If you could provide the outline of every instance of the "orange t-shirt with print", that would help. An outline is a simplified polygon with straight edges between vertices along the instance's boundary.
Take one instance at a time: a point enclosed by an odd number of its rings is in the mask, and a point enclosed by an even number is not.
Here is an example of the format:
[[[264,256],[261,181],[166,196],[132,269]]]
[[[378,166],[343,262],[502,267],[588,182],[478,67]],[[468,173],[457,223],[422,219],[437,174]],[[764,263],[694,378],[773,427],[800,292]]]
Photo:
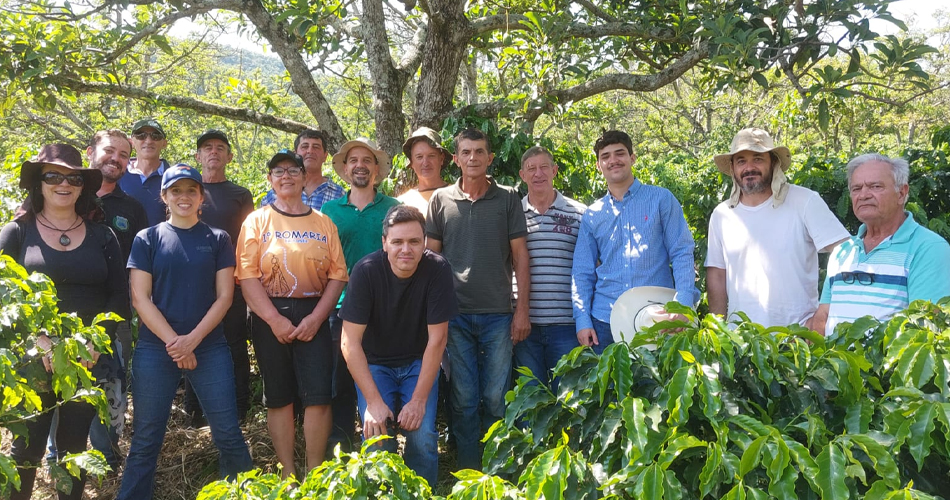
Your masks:
[[[284,213],[269,205],[251,213],[244,222],[236,246],[237,264],[235,275],[238,280],[259,279],[269,297],[298,298],[312,298],[321,296],[329,280],[348,281],[346,265],[336,226],[328,217],[317,211],[296,215]]]

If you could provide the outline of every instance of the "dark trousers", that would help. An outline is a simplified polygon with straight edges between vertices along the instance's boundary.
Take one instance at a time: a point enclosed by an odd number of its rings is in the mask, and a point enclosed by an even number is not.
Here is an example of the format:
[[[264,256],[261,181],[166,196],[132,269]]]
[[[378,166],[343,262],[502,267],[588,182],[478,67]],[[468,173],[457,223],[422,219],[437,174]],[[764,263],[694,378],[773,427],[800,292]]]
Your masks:
[[[355,427],[357,404],[356,387],[341,351],[342,320],[338,316],[338,308],[330,314],[329,318],[334,358],[332,412],[333,426],[328,445],[328,454],[331,454],[334,447],[339,443],[343,452],[353,451],[359,446],[360,440],[355,435]]]
[[[249,332],[247,306],[239,286],[235,286],[233,302],[223,321],[225,335],[233,364],[236,400],[239,419],[244,419],[250,407],[250,364],[248,346]],[[195,392],[186,378],[185,383],[185,393],[184,406],[187,413],[201,416],[203,414]]]
[[[11,456],[18,465],[17,470],[21,480],[20,490],[11,492],[11,500],[30,500],[32,492],[37,468],[40,464],[46,448],[47,440],[54,412],[46,411],[25,424],[29,441],[23,436],[17,437],[13,442]],[[87,439],[91,422],[96,413],[95,407],[85,402],[79,401],[70,401],[59,408],[59,424],[56,431],[55,442],[59,458],[71,453],[80,453],[86,451]],[[84,471],[79,478],[72,478],[72,488],[69,494],[59,493],[59,499],[81,499],[86,476]],[[53,392],[39,393],[43,408],[50,409],[59,401]]]

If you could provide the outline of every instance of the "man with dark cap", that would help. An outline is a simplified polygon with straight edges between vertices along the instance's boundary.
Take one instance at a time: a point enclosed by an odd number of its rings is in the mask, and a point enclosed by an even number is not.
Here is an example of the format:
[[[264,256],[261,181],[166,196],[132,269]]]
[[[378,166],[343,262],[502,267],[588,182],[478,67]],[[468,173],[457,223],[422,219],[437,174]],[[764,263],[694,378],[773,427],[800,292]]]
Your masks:
[[[226,231],[233,241],[237,241],[243,221],[253,210],[253,198],[249,190],[226,179],[226,167],[232,159],[231,146],[226,134],[222,130],[210,129],[197,138],[195,158],[201,170],[205,196],[200,218],[209,225]],[[233,362],[238,415],[243,420],[250,406],[250,364],[248,350],[247,307],[239,285],[235,285],[234,299],[223,321],[225,334]],[[192,426],[199,427],[204,424],[201,408],[190,385],[186,385],[185,409],[192,417]]]
[[[161,198],[161,179],[164,172],[170,165],[165,159],[161,158],[162,153],[168,144],[167,137],[160,123],[155,118],[147,118],[136,121],[132,128],[131,141],[137,156],[129,161],[128,170],[129,175],[124,175],[120,180],[119,185],[124,191],[142,204],[146,211],[149,227],[166,220],[166,207]]]

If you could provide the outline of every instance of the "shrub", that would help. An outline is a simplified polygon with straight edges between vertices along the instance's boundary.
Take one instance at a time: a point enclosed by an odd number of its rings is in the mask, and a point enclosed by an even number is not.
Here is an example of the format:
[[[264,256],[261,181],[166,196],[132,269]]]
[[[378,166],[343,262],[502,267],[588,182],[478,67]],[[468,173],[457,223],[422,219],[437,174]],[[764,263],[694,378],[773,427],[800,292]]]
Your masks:
[[[0,379],[2,383],[2,402],[0,406],[0,426],[9,429],[14,436],[24,435],[24,423],[37,414],[53,409],[42,407],[38,393],[52,390],[64,401],[82,399],[96,406],[101,416],[108,417],[108,404],[101,391],[95,387],[89,371],[80,364],[79,359],[91,360],[92,356],[84,343],[89,339],[99,352],[109,352],[109,338],[97,323],[107,319],[115,319],[115,315],[101,315],[88,327],[74,314],[59,313],[54,285],[46,276],[36,273],[30,275],[9,256],[0,255]],[[104,474],[108,467],[100,452],[67,455],[59,464],[50,464],[52,477],[56,479],[57,487],[67,490],[72,486],[70,481],[60,480],[72,475],[77,476],[82,468],[93,474]],[[7,455],[0,455],[0,497],[4,497],[14,488],[19,488],[20,482],[14,461]],[[35,341],[39,332],[45,333],[54,341],[51,352],[53,371],[48,375],[39,359],[42,354]]]

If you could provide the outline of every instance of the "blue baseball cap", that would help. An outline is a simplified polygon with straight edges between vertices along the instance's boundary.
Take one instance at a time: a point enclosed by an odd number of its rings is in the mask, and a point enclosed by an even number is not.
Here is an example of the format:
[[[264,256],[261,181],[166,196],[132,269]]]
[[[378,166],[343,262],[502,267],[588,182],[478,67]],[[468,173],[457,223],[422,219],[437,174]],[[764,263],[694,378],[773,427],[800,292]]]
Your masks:
[[[166,169],[162,177],[161,189],[164,191],[180,180],[185,179],[190,179],[198,183],[200,185],[203,191],[202,177],[198,170],[191,166],[183,163],[179,163],[172,167]]]

